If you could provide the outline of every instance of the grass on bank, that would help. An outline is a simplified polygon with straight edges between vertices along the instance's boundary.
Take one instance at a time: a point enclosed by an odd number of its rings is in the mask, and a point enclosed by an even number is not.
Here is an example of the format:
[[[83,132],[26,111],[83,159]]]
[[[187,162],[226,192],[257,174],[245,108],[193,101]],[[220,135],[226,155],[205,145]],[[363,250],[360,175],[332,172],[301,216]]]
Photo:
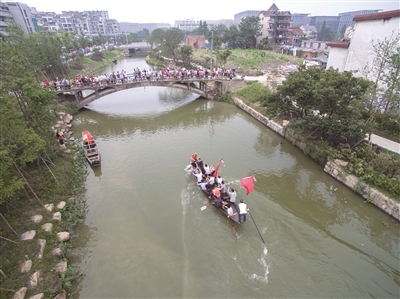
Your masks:
[[[228,58],[227,62],[224,66],[225,68],[234,69],[241,75],[260,75],[262,71],[274,69],[281,65],[293,64],[297,65],[301,63],[303,59],[296,57],[263,50],[251,49],[231,49],[232,53]],[[193,51],[192,60],[202,65],[209,65],[205,62],[210,58],[210,49],[200,49]],[[215,61],[215,50],[213,54],[214,59]],[[222,67],[220,64],[216,66]]]
[[[70,68],[68,71],[70,79],[78,75],[97,75],[101,73],[105,68],[111,64],[113,60],[123,58],[123,49],[118,48],[111,51],[106,50],[101,52],[103,55],[102,62],[95,61],[91,59],[93,54],[92,55],[84,56],[83,58],[75,60],[70,63]]]
[[[26,298],[43,292],[46,298],[53,298],[59,293],[68,289],[71,279],[77,276],[69,263],[67,273],[61,274],[56,272],[56,264],[63,260],[67,262],[70,249],[74,241],[73,227],[84,219],[85,211],[85,204],[81,196],[84,190],[84,182],[83,177],[87,167],[83,153],[79,146],[68,145],[69,153],[62,147],[46,159],[47,163],[34,164],[23,170],[28,182],[35,194],[26,186],[26,192],[22,192],[20,198],[10,199],[0,207],[0,212],[8,224],[0,218],[0,248],[0,269],[5,274],[0,276],[0,298],[10,298],[13,294],[12,290],[17,291],[22,287],[26,286],[32,274],[40,270],[41,281],[36,289],[27,289]],[[61,201],[66,201],[66,207],[60,211],[62,215],[62,221],[52,220],[53,214],[59,210],[54,207],[53,212],[46,212],[42,205],[53,203],[55,207]],[[60,244],[56,239],[56,233],[66,231],[71,233],[70,241]],[[30,230],[36,230],[36,235],[32,241],[20,241],[21,235]],[[32,269],[27,273],[21,273],[21,263],[32,259]],[[46,243],[42,259],[38,259],[39,247],[38,239],[45,239]],[[41,228],[44,223],[53,223],[53,228],[51,233],[46,232]],[[38,214],[43,216],[43,220],[36,224],[30,218]],[[57,247],[61,248],[61,257],[54,257],[51,251]]]

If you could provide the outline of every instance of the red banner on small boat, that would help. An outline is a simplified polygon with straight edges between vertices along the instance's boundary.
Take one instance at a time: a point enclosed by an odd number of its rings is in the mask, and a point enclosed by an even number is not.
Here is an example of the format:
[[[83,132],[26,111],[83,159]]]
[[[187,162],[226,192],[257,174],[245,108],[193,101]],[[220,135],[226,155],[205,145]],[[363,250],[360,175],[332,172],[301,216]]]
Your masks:
[[[221,159],[217,165],[215,169],[214,174],[213,176],[216,177],[218,176],[218,173],[221,162],[225,162]]]
[[[90,133],[89,131],[83,131],[82,134],[82,138],[84,142],[91,142],[93,141],[93,137]]]
[[[242,185],[246,190],[246,196],[254,190],[254,181],[256,181],[254,176],[250,176],[245,178],[240,179],[240,181]]]

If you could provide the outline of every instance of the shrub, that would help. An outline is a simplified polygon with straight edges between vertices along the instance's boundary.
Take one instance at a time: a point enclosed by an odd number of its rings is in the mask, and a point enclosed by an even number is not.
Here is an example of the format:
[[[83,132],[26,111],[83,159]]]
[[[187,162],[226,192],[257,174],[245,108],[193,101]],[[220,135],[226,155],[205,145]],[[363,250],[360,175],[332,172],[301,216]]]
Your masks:
[[[251,83],[247,85],[247,86],[236,92],[236,94],[254,103],[254,102],[258,102],[262,100],[265,96],[271,92],[269,88],[260,83],[260,82],[255,81]]]

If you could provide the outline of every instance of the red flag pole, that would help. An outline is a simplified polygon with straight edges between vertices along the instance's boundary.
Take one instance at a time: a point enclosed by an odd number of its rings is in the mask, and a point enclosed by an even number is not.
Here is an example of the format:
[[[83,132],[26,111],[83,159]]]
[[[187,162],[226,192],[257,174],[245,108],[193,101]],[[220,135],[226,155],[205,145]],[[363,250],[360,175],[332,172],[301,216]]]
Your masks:
[[[223,161],[223,159],[220,159],[219,162],[216,167],[214,171],[214,175],[212,176],[217,177],[218,175],[218,173],[221,161]]]

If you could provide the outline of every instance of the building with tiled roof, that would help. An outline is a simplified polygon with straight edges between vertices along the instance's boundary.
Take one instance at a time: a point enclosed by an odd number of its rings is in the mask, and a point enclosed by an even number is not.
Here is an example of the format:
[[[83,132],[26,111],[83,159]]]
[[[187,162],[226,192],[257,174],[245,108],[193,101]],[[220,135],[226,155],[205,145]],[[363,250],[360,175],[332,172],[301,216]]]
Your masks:
[[[268,10],[264,11],[260,11],[259,15],[261,27],[261,35],[257,39],[258,44],[263,38],[267,37],[270,41],[271,44],[289,44],[289,38],[288,34],[292,20],[290,11],[280,11],[278,7],[274,3]]]

